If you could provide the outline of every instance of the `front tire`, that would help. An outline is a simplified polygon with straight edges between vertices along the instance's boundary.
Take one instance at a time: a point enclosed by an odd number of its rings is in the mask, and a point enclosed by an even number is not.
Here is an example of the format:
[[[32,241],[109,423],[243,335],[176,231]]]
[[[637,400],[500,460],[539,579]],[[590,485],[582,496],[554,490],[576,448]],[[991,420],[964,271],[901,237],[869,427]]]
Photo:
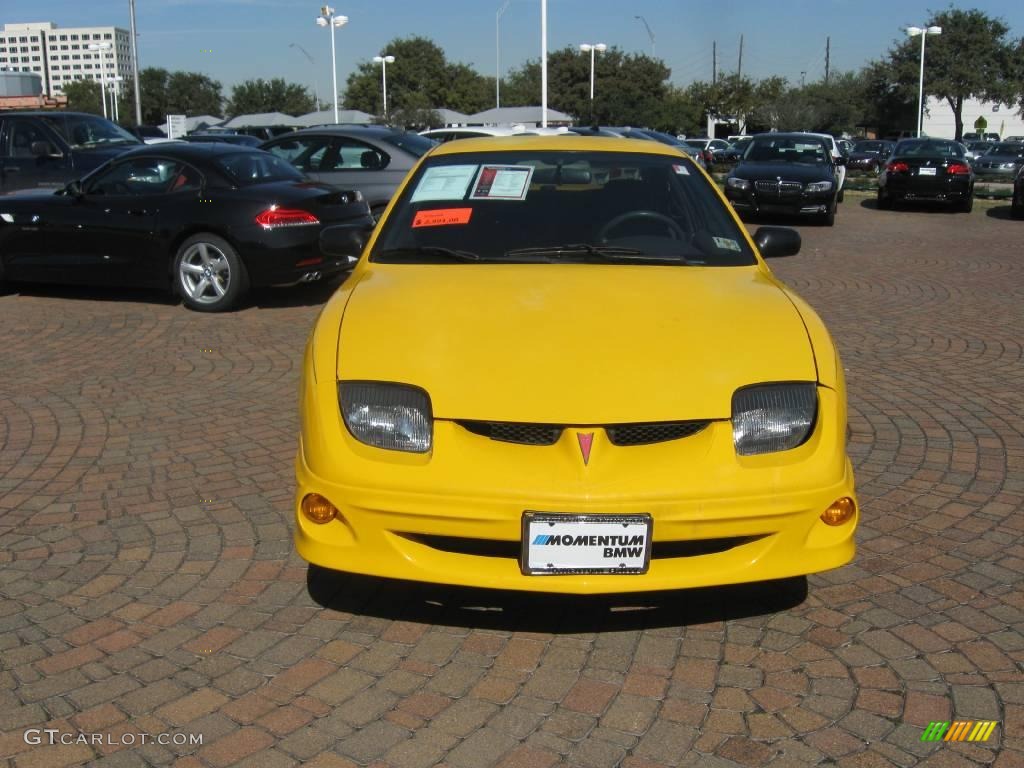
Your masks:
[[[209,312],[220,312],[232,309],[248,291],[248,276],[243,263],[234,248],[224,239],[209,233],[199,233],[182,242],[174,261],[173,273],[176,291],[186,306],[194,311]]]
[[[879,189],[877,193],[877,208],[881,210],[892,210],[892,199],[883,189]]]
[[[834,226],[837,204],[837,202],[833,202],[828,212],[820,216],[819,223],[824,226],[830,227]]]

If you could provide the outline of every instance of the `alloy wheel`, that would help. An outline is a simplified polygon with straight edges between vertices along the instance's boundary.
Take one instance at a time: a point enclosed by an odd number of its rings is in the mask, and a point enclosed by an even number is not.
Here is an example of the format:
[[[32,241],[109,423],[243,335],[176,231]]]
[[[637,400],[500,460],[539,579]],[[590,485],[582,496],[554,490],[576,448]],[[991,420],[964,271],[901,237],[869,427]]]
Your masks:
[[[232,277],[229,261],[223,252],[215,245],[205,242],[198,242],[190,246],[181,257],[179,268],[179,281],[187,296],[195,302],[206,304],[213,304],[222,300],[229,288]]]

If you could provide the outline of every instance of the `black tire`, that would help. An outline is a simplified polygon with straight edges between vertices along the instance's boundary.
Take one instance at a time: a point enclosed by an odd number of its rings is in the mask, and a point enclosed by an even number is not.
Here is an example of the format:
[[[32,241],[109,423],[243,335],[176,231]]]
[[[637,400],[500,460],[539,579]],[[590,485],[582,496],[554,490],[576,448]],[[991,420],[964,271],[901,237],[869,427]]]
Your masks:
[[[876,205],[879,210],[892,210],[892,200],[889,195],[885,193],[883,189],[879,189],[877,193],[877,201]]]
[[[964,213],[971,213],[973,206],[974,199],[972,190],[969,194],[967,198],[959,203],[957,207],[957,211]]]
[[[845,190],[844,188],[839,191],[837,198],[837,203],[842,203],[844,200]]]
[[[827,213],[821,215],[819,219],[819,225],[830,227],[834,226],[837,205],[834,201]]]
[[[1011,206],[1011,216],[1015,219],[1024,219],[1024,200],[1018,197],[1014,197]]]
[[[174,260],[172,275],[176,292],[190,310],[205,312],[224,312],[235,307],[249,289],[249,279],[244,265],[234,248],[224,239],[210,233],[199,233],[185,240],[179,248]]]

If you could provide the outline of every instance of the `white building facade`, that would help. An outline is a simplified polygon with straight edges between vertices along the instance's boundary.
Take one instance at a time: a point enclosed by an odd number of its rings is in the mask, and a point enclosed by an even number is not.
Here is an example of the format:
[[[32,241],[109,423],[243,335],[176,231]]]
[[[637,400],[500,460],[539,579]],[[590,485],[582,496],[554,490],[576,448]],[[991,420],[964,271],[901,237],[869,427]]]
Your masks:
[[[1024,135],[1024,120],[1017,106],[990,102],[984,102],[974,99],[965,99],[962,111],[963,133],[975,132],[974,125],[979,116],[983,116],[987,122],[986,133],[999,133],[1001,138]],[[929,97],[926,102],[922,130],[928,136],[951,139],[955,138],[955,123],[953,111],[946,100]]]
[[[127,83],[132,73],[132,56],[129,30],[111,26],[63,28],[50,21],[30,23],[6,23],[0,31],[0,70],[33,72],[42,76],[43,94],[50,96],[60,95],[67,83],[80,80],[114,80],[122,77],[121,90]],[[90,50],[89,45],[110,46],[103,50]]]

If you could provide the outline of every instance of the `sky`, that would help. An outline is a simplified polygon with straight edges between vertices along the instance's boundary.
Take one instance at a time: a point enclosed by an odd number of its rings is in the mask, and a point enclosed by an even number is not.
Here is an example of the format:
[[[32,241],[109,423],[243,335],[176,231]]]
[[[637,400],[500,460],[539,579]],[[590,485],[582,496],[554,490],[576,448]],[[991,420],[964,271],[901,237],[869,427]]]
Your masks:
[[[781,74],[795,84],[824,77],[826,38],[831,37],[831,71],[851,71],[884,54],[907,26],[924,24],[930,12],[947,6],[942,0],[686,0],[548,0],[549,50],[587,42],[614,45],[627,52],[652,52],[651,40],[637,15],[644,16],[655,37],[655,52],[672,69],[672,82],[681,85],[712,78],[712,43],[717,41],[719,72],[737,71],[741,33],[743,37],[743,73],[758,78]],[[330,32],[315,25],[320,5],[300,0],[136,0],[140,65],[202,72],[221,82],[227,96],[231,86],[246,79],[280,77],[306,85],[326,102],[331,91]],[[348,25],[336,31],[338,89],[359,62],[373,58],[390,39],[418,34],[435,40],[452,61],[465,62],[488,76],[496,72],[496,13],[503,0],[337,0],[336,13],[350,17]],[[0,23],[52,21],[59,26],[113,25],[129,28],[129,0],[4,0],[0,5]],[[540,55],[540,0],[510,0],[500,19],[500,57],[502,72]],[[1024,37],[1024,3],[1019,0],[979,0],[956,7],[978,8],[1007,22],[1013,37]],[[315,62],[310,62],[293,43],[305,49]]]

